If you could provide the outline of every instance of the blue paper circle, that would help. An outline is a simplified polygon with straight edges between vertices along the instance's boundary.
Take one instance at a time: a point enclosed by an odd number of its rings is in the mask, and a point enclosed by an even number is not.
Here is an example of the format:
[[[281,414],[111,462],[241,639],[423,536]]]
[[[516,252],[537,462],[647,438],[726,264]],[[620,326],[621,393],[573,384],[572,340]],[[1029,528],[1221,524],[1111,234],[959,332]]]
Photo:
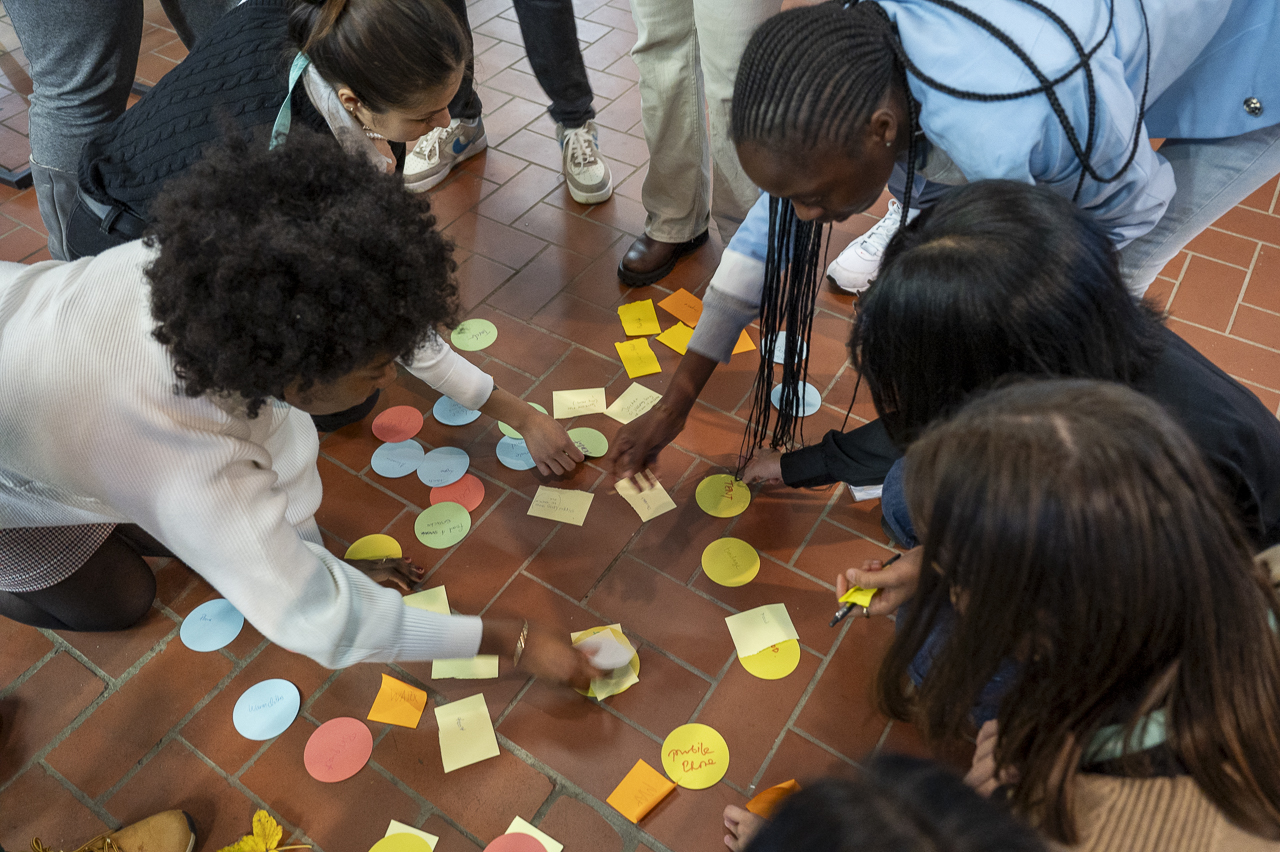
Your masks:
[[[802,383],[799,416],[809,416],[818,411],[821,405],[821,395],[815,387],[807,383]],[[783,385],[775,385],[770,394],[770,398],[774,407],[781,410],[780,399]]]
[[[201,652],[211,652],[224,647],[236,638],[244,625],[244,616],[226,599],[216,599],[205,603],[194,609],[184,620],[180,629],[180,640],[191,650]]]
[[[498,441],[496,450],[499,461],[505,466],[514,470],[527,470],[535,467],[535,462],[529,452],[525,441],[507,437],[503,437]]]
[[[469,456],[464,450],[454,447],[441,447],[426,453],[417,469],[419,479],[425,484],[432,487],[446,486],[458,481],[467,472],[470,462]]]
[[[395,478],[407,476],[417,470],[425,455],[424,448],[413,439],[401,442],[384,444],[377,448],[372,456],[371,465],[374,472],[384,477]]]
[[[780,364],[786,362],[785,353],[786,339],[787,335],[785,331],[779,331],[776,340],[772,354],[772,359],[774,363]],[[800,348],[800,358],[803,358],[807,353],[808,347],[807,343],[802,341]]]
[[[270,679],[258,683],[246,690],[237,701],[233,710],[233,722],[237,731],[247,739],[260,741],[273,738],[284,732],[297,716],[300,706],[300,695],[297,687],[285,679]]]
[[[433,406],[432,412],[437,421],[445,425],[454,426],[461,426],[471,423],[479,417],[481,412],[465,408],[450,397],[442,396]]]

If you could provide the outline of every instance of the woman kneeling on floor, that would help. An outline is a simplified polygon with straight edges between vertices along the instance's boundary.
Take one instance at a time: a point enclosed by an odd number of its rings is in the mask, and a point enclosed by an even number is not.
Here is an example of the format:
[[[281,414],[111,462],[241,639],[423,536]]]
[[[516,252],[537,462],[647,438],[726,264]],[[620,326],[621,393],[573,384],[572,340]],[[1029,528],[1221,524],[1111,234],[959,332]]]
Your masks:
[[[52,629],[109,630],[126,628],[147,614],[155,594],[155,579],[140,555],[171,553],[204,577],[269,640],[335,669],[360,662],[503,655],[534,674],[560,681],[583,681],[594,672],[567,638],[519,621],[440,615],[404,606],[399,595],[324,550],[314,515],[321,501],[317,434],[309,416],[346,409],[396,379],[395,362],[438,340],[439,330],[457,322],[458,300],[450,245],[436,230],[425,201],[406,192],[400,180],[346,154],[325,138],[296,131],[281,148],[235,140],[171,182],[154,206],[155,235],[73,263],[0,264],[0,569],[0,614],[23,623]],[[420,580],[419,570],[400,562],[403,578]]]

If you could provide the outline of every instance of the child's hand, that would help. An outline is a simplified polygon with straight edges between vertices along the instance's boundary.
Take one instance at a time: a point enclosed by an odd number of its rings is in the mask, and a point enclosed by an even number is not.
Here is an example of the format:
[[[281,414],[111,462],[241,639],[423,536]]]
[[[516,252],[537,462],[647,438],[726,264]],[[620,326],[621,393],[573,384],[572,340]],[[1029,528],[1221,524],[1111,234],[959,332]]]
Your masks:
[[[860,569],[849,569],[836,578],[837,598],[855,586],[868,589],[879,589],[868,608],[868,615],[889,615],[914,596],[919,581],[922,547],[917,547],[905,552],[893,565],[884,566],[880,560],[866,560]]]
[[[540,473],[546,475],[568,473],[586,457],[569,437],[565,429],[550,416],[528,406],[528,415],[520,425],[512,424],[521,434]]]
[[[724,823],[728,833],[724,838],[725,845],[734,852],[742,852],[765,824],[765,820],[757,815],[739,807],[728,805],[723,812]]]
[[[783,484],[781,465],[782,452],[765,447],[761,447],[756,450],[743,472],[742,481],[749,485],[759,482],[766,484]]]

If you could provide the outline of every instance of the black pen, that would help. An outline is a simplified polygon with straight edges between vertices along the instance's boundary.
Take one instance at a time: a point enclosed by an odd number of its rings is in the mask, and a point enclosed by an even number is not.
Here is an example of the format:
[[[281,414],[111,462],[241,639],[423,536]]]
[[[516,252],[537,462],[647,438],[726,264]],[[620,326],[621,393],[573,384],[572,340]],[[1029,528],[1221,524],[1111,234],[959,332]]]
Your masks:
[[[852,602],[847,602],[837,612],[831,621],[829,627],[835,627],[852,611],[856,604]],[[882,563],[882,569],[892,564],[900,558],[902,554],[899,553]]]

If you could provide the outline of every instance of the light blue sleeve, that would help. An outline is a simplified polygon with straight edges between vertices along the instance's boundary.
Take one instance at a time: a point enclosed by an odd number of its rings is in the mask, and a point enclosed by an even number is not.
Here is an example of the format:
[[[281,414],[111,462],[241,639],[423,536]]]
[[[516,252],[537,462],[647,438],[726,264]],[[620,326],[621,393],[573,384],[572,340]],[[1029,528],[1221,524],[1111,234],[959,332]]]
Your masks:
[[[762,192],[729,243],[727,250],[733,251],[761,262],[765,261],[768,245],[769,223],[769,195]]]

